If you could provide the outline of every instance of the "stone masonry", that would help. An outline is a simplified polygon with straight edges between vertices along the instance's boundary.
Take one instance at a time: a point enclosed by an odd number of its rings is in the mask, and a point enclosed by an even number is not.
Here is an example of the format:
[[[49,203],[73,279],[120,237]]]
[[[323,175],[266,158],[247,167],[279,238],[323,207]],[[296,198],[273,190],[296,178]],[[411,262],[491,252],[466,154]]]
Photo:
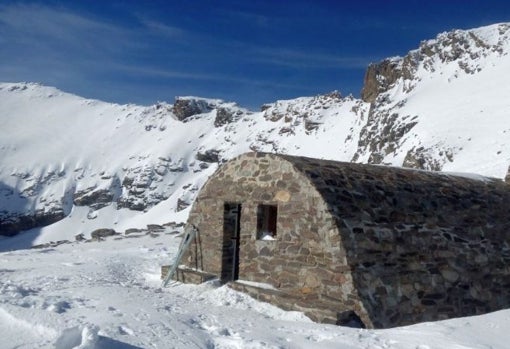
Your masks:
[[[232,242],[224,231],[224,211],[226,202],[241,204],[238,249],[238,280],[229,283],[232,287],[284,308],[303,311],[315,321],[373,328],[382,328],[489,312],[510,306],[510,190],[508,184],[496,179],[478,179],[390,167],[355,164],[263,153],[247,153],[227,162],[205,184],[193,206],[188,223],[194,225],[200,232],[181,262],[187,267],[179,269],[178,277],[182,280],[187,270],[221,278]],[[257,210],[260,204],[277,206],[277,233],[273,240],[257,239]]]

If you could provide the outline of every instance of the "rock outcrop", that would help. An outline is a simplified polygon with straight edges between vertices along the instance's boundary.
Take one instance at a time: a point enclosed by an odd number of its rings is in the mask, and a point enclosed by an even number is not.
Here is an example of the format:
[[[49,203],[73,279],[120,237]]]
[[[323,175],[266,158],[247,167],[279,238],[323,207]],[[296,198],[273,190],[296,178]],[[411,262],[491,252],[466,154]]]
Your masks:
[[[47,211],[43,210],[37,210],[34,214],[18,213],[12,213],[10,214],[6,212],[0,216],[0,236],[13,236],[21,231],[48,225],[57,222],[65,217],[64,211],[60,208],[55,208]]]
[[[190,117],[194,115],[210,112],[213,108],[212,104],[206,100],[202,99],[187,97],[176,97],[172,110],[174,114],[178,120],[183,121]]]
[[[365,161],[372,164],[385,164],[389,163],[386,159],[398,156],[399,149],[406,148],[405,141],[411,137],[420,115],[410,113],[407,107],[408,100],[423,81],[439,81],[451,83],[463,76],[480,74],[487,66],[494,66],[495,62],[508,54],[508,43],[510,39],[510,24],[500,24],[489,27],[470,30],[456,30],[439,34],[435,39],[422,41],[418,49],[410,51],[405,57],[393,57],[369,66],[365,75],[364,86],[361,93],[362,100],[371,104],[367,121],[361,130],[356,153],[351,161]],[[402,166],[432,170],[441,170],[445,165],[454,161],[456,156],[463,148],[439,142],[432,145],[416,143],[408,147]],[[456,106],[450,111],[451,117],[462,108],[461,104]],[[423,105],[419,113],[425,113],[429,106]]]
[[[363,101],[370,103],[374,102],[379,94],[387,91],[400,79],[412,79],[414,70],[416,69],[414,62],[410,55],[402,59],[398,57],[384,60],[380,63],[370,64],[366,71],[364,78],[364,84],[361,93],[361,97]]]
[[[436,71],[438,64],[443,65],[456,62],[458,69],[468,74],[475,74],[483,69],[484,61],[479,59],[495,54],[500,56],[505,53],[503,47],[510,37],[510,24],[498,24],[497,29],[499,36],[495,43],[492,37],[485,37],[476,30],[456,30],[439,34],[436,39],[422,41],[418,49],[410,51],[405,57],[395,57],[386,59],[379,63],[370,64],[365,74],[363,88],[361,92],[361,98],[366,102],[372,103],[381,94],[391,89],[398,82],[402,83],[407,80],[403,90],[409,92],[413,87],[413,80],[417,80],[416,72],[420,69],[432,73]]]

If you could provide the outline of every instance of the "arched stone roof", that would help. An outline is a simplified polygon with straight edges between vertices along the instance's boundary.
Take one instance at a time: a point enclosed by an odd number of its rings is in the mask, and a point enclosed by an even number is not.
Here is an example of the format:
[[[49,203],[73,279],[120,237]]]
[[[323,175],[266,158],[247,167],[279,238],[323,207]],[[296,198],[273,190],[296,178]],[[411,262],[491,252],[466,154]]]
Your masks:
[[[424,321],[436,318],[439,304],[458,316],[471,315],[510,306],[510,292],[500,290],[510,287],[510,186],[503,181],[474,175],[438,173],[384,166],[375,166],[322,160],[282,155],[282,158],[293,163],[296,169],[308,176],[327,203],[332,214],[336,218],[352,272],[354,282],[369,313],[380,314],[374,321],[374,327],[385,326],[399,318],[398,323],[414,322],[397,314],[413,303],[422,308]],[[407,285],[413,285],[414,290],[404,297],[398,296]],[[400,308],[391,310],[391,305],[398,303]],[[439,285],[431,289],[430,284]]]
[[[240,276],[256,282],[266,282],[300,300],[295,307],[285,302],[285,308],[304,309],[311,306],[314,317],[326,321],[319,309],[341,313],[351,309],[367,326],[381,328],[459,316],[474,315],[510,306],[510,186],[500,180],[471,175],[446,174],[384,166],[365,165],[259,152],[244,154],[224,164],[203,187],[190,213],[190,222],[199,225],[201,245],[195,249],[207,260],[201,267],[208,272],[218,273],[225,260],[224,251],[230,240],[222,233],[224,202],[236,202],[242,205],[240,248]],[[273,242],[257,241],[254,235],[257,223],[257,207],[261,203],[278,205],[278,238]],[[189,263],[193,268],[201,265]]]

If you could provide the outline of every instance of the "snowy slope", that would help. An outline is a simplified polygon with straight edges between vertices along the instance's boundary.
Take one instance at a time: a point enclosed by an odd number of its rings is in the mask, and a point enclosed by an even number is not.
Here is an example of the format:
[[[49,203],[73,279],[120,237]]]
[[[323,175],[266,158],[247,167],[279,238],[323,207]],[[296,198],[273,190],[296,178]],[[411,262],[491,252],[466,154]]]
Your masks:
[[[167,263],[175,256],[178,239],[175,235],[163,234],[157,237],[146,236],[69,245],[37,250],[22,250],[1,253],[0,284],[0,348],[47,348],[68,349],[77,347],[91,349],[134,348],[174,348],[178,349],[201,348],[234,349],[243,348],[308,348],[325,349],[329,348],[370,349],[386,348],[403,349],[485,348],[506,349],[510,340],[510,310],[479,316],[384,330],[363,330],[313,323],[301,313],[284,311],[223,286],[219,287],[213,282],[200,285],[174,283],[162,290],[159,278],[159,265]]]
[[[474,172],[503,179],[510,164],[510,84],[507,77],[510,70],[510,24],[499,24],[468,31],[458,30],[441,34],[435,39],[422,42],[419,49],[412,51],[405,57],[395,57],[382,63],[388,71],[380,70],[373,78],[378,80],[379,93],[373,104],[372,112],[364,129],[366,137],[356,156],[357,161],[409,166],[435,170],[462,172]]]

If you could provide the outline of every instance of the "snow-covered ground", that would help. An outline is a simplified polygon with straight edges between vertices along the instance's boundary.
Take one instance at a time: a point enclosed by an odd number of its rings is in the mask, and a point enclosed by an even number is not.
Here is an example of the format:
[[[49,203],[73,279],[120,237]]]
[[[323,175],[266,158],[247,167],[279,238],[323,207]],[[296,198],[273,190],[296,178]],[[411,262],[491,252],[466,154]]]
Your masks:
[[[113,237],[101,242],[86,242],[61,245],[55,248],[8,251],[0,253],[0,348],[96,348],[183,348],[347,348],[381,349],[385,348],[430,349],[507,348],[510,341],[510,310],[479,316],[384,330],[362,330],[313,323],[301,313],[284,311],[214,282],[198,285],[172,283],[166,288],[161,288],[160,265],[171,263],[177,251],[180,236],[166,232],[154,237],[147,235],[121,239]]]

